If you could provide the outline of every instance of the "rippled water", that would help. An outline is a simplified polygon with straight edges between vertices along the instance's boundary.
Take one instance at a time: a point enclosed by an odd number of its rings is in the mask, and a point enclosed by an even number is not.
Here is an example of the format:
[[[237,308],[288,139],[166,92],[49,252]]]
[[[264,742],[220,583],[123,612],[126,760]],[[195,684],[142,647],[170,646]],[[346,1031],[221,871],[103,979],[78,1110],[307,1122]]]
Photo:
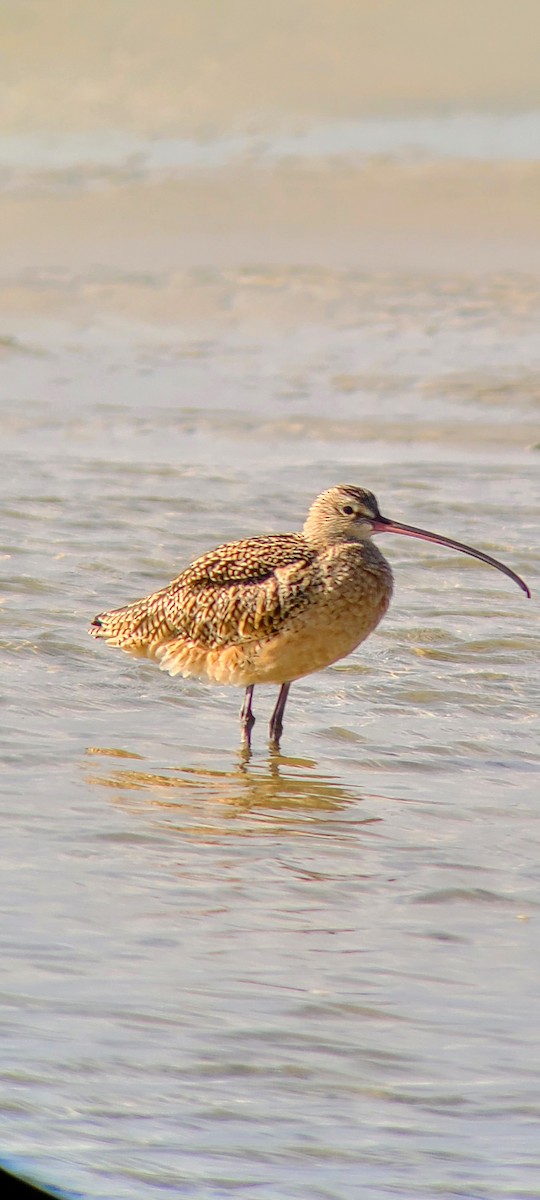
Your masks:
[[[2,1145],[11,1162],[90,1197],[247,1196],[350,1200],[354,1196],[520,1198],[538,1196],[539,1044],[538,985],[540,862],[538,715],[538,294],[533,280],[361,276],[339,272],[261,269],[109,281],[48,280],[59,315],[48,326],[24,310],[3,338],[2,440],[7,466],[0,479],[3,555],[4,780],[2,946],[3,990]],[[274,690],[257,689],[253,759],[238,755],[238,691],[175,680],[90,640],[85,629],[94,612],[153,590],[212,544],[253,532],[298,527],[314,494],[339,480],[372,488],[385,514],[471,542],[513,565],[534,589],[530,603],[505,577],[443,549],[395,537],[379,540],[397,575],[393,608],[378,632],[349,659],[292,687],[280,757],[268,754],[265,738]]]

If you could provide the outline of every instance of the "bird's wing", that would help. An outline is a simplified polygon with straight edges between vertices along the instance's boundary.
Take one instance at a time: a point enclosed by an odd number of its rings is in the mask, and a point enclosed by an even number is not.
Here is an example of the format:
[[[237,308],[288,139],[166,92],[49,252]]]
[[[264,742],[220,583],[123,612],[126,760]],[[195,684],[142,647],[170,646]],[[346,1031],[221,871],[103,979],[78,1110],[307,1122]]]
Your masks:
[[[230,584],[258,583],[269,577],[276,568],[294,563],[312,555],[300,534],[276,534],[250,538],[224,544],[198,558],[179,575],[170,585],[172,590],[177,585],[194,590],[211,586],[226,586]]]
[[[176,636],[186,636],[201,645],[209,647],[238,644],[271,635],[291,612],[302,604],[300,583],[317,555],[307,547],[301,535],[291,534],[251,538],[221,546],[198,559],[171,584],[165,602],[166,623],[175,630]]]
[[[305,590],[302,585],[316,557],[300,534],[278,534],[247,539],[223,545],[197,559],[167,586],[147,597],[121,608],[98,614],[89,630],[92,634],[134,654],[154,654],[156,647],[185,637],[207,648],[241,643],[270,635],[289,614],[304,606]]]

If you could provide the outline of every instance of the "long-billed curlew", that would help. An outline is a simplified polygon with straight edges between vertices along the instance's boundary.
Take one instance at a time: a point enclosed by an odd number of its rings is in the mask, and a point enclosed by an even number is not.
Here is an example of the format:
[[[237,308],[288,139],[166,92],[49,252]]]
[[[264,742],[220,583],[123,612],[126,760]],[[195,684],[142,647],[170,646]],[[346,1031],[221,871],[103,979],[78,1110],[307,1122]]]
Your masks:
[[[373,533],[397,533],[441,544],[478,558],[508,575],[530,596],[529,587],[513,570],[486,554],[460,542],[382,517],[373,493],[354,486],[340,485],[323,492],[314,502],[301,532],[260,536],[222,545],[197,559],[166,587],[143,599],[96,616],[88,632],[133,655],[153,658],[172,675],[195,676],[214,683],[241,685],[246,689],[240,715],[243,742],[249,748],[253,724],[252,699],[254,686],[268,682],[282,685],[270,724],[270,743],[277,747],[282,731],[284,710],[291,682],[329,665],[349,654],[375,629],[388,608],[392,592],[392,574],[389,564],[371,540]]]

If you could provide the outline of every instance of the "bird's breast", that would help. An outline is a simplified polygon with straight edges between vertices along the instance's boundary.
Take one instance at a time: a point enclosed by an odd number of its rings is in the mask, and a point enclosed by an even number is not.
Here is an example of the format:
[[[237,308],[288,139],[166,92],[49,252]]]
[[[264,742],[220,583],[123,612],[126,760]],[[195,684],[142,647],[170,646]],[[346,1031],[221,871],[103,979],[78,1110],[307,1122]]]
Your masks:
[[[389,565],[372,543],[360,544],[332,547],[321,553],[306,583],[307,602],[270,639],[259,645],[252,664],[253,676],[248,682],[281,682],[290,681],[326,667],[351,653],[376,627],[388,608],[392,591],[392,577]]]

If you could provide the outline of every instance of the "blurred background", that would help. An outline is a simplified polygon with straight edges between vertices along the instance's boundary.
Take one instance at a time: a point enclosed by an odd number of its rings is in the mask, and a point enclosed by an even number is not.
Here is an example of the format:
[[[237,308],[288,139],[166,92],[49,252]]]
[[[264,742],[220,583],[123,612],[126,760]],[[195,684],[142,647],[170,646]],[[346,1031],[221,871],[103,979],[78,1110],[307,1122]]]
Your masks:
[[[533,0],[93,0],[3,0],[0,11],[0,367],[2,635],[3,885],[0,894],[4,1050],[0,1081],[0,1140],[4,1163],[84,1196],[142,1200],[166,1193],[209,1200],[242,1194],[268,1200],[434,1199],[517,1200],[538,1197],[539,1027],[538,478],[540,382],[540,6]],[[504,577],[469,559],[403,537],[380,540],[397,576],[394,604],[378,631],[349,659],[292,687],[281,756],[268,756],[265,736],[273,689],[257,689],[253,758],[238,758],[237,691],[170,678],[87,638],[92,615],[162,586],[197,554],[231,537],[300,527],[313,496],[338,481],[371,488],[386,515],[477,545],[522,573],[534,592],[530,602]]]
[[[535,0],[414,1],[295,0],[266,6],[248,1],[114,0],[89,6],[77,0],[6,0],[2,7],[2,212],[4,270],[164,270],[270,262],[378,269],[538,269],[540,216],[538,167],[540,87],[537,56],[540,16]],[[115,295],[108,303],[121,312],[128,299]]]

